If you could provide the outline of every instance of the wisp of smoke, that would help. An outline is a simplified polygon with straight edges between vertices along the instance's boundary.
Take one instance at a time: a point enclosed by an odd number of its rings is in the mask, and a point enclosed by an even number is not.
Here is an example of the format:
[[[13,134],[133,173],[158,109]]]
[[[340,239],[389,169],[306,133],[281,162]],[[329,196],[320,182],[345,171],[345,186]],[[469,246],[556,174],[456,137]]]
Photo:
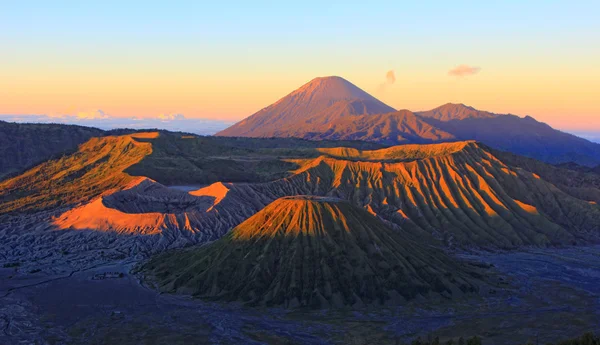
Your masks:
[[[481,68],[477,67],[474,67],[466,65],[460,65],[455,68],[450,70],[448,73],[451,76],[463,77],[464,76],[473,75],[479,72]]]

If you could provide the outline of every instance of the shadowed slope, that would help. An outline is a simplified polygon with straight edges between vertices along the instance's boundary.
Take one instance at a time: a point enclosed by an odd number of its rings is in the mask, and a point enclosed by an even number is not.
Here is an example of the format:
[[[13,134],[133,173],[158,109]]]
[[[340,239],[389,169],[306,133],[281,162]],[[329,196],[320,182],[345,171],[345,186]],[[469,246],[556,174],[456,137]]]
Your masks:
[[[403,146],[370,152],[371,158],[363,152],[358,161],[324,156],[297,162],[300,166],[294,176],[265,184],[233,186],[228,195],[259,195],[273,199],[284,195],[308,194],[338,197],[365,208],[383,218],[399,225],[416,236],[433,236],[449,246],[463,247],[515,248],[526,245],[547,246],[594,242],[600,240],[600,210],[598,206],[572,196],[526,170],[505,164],[476,142],[419,146],[426,152],[421,152],[412,145],[407,145],[407,151],[402,153]],[[414,157],[409,161],[384,163],[370,160],[378,156],[383,156],[397,150],[392,157]]]
[[[275,132],[275,136],[289,136],[315,140],[357,140],[375,142],[388,145],[396,145],[400,143],[423,143],[454,140],[454,136],[427,123],[408,110],[402,110],[396,112],[380,114],[365,115],[339,118],[324,125],[317,123],[302,124],[296,123],[288,126],[283,124],[281,129]]]
[[[542,179],[553,184],[569,195],[585,201],[592,202],[600,204],[600,174],[598,168],[594,169],[574,164],[566,164],[563,166],[555,166],[530,158],[513,154],[512,153],[496,150],[492,150],[493,154],[507,164],[521,167],[538,175]]]
[[[0,121],[0,179],[12,173],[16,173],[28,167],[41,162],[61,153],[69,152],[75,149],[81,144],[93,137],[106,135],[104,131],[94,128],[73,125],[51,124],[23,124]]]
[[[594,143],[582,138],[554,129],[545,123],[539,122],[529,116],[523,118],[513,115],[498,115],[494,117],[472,117],[461,119],[437,120],[433,118],[420,117],[425,121],[438,129],[449,133],[459,140],[476,140],[494,148],[537,159],[553,164],[559,163],[572,162],[588,166],[595,166],[600,164],[600,144]]]
[[[390,229],[379,220],[364,210],[339,199],[297,196],[278,199],[238,226],[220,240],[207,246],[180,252],[167,253],[154,258],[144,266],[143,270],[154,278],[163,291],[191,293],[200,297],[224,300],[237,300],[254,305],[319,308],[353,306],[376,303],[396,303],[433,292],[448,296],[475,290],[476,286],[466,269],[440,252],[420,245],[405,238],[400,232]]]

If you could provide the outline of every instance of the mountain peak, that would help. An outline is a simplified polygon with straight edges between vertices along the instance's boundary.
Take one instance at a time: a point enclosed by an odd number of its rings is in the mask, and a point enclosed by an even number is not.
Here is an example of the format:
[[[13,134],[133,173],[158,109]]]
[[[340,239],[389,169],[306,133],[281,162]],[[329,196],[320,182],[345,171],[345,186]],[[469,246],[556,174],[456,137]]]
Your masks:
[[[348,202],[341,199],[330,197],[302,195],[298,195],[279,198],[266,207],[262,212],[266,219],[272,219],[267,227],[263,221],[257,221],[249,220],[239,225],[234,231],[232,236],[236,239],[248,239],[258,237],[274,237],[278,235],[287,236],[298,236],[299,234],[312,235],[319,234],[324,235],[327,231],[334,230],[323,226],[340,216],[330,213],[334,204],[342,203],[347,204]],[[328,222],[322,220],[325,218],[331,218]],[[252,217],[256,220],[263,218],[259,217]],[[343,230],[350,231],[348,228]]]
[[[313,79],[271,105],[217,134],[223,136],[271,137],[286,136],[292,136],[289,131],[296,131],[301,128],[309,131],[308,127],[314,128],[327,125],[335,120],[349,116],[379,114],[396,111],[340,76],[327,76]]]
[[[470,118],[490,118],[498,116],[496,114],[485,111],[481,111],[474,108],[466,105],[462,103],[447,103],[432,110],[416,113],[423,117],[432,118],[441,121],[463,120]]]
[[[435,109],[438,109],[443,110],[441,109],[448,110],[476,110],[476,109],[463,103],[453,103],[449,102]]]
[[[313,79],[290,94],[290,96],[297,96],[301,95],[306,102],[316,102],[324,100],[330,101],[347,100],[372,100],[377,101],[376,99],[347,80],[338,76],[327,76],[325,77],[318,77]]]

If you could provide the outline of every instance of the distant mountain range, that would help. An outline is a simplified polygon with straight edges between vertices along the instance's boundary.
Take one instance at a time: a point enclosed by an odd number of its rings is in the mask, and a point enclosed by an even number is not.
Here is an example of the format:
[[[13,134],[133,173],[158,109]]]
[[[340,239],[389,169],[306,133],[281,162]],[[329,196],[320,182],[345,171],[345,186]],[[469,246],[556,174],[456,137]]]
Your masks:
[[[268,107],[216,134],[220,136],[264,137],[294,137],[315,140],[358,140],[376,142],[387,145],[410,143],[428,143],[467,140],[476,140],[495,148],[542,160],[553,164],[571,162],[589,166],[600,165],[600,145],[574,135],[559,131],[528,116],[524,118],[513,115],[504,115],[478,110],[462,104],[446,104],[430,111],[414,112],[407,110],[396,111],[341,77],[324,77],[314,79]]]
[[[469,119],[488,119],[497,117],[500,115],[484,111],[480,111],[472,107],[467,106],[463,104],[456,104],[448,103],[437,108],[428,111],[418,112],[417,114],[422,117],[442,121],[462,120]]]
[[[231,125],[232,121],[217,120],[198,118],[187,118],[182,114],[161,114],[155,117],[137,117],[133,116],[125,117],[119,117],[108,115],[100,110],[76,115],[64,115],[58,116],[41,114],[24,114],[18,115],[4,114],[0,114],[0,121],[13,122],[25,124],[35,123],[40,124],[55,124],[74,125],[99,128],[108,131],[116,129],[128,128],[136,130],[143,129],[159,129],[163,130],[187,132],[202,135],[211,135]]]

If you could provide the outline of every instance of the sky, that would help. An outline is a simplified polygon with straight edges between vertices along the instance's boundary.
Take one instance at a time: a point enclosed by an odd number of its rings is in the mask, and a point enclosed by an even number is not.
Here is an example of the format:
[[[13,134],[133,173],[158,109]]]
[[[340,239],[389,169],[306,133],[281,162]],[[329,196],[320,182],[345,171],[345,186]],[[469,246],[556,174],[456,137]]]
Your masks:
[[[175,117],[232,122],[242,119],[268,105],[317,76],[339,75],[397,109],[427,110],[449,102],[466,104],[482,110],[532,116],[557,128],[572,131],[600,132],[600,1],[327,1],[243,1],[0,1],[0,114],[83,120],[87,117],[149,119],[158,120]]]

